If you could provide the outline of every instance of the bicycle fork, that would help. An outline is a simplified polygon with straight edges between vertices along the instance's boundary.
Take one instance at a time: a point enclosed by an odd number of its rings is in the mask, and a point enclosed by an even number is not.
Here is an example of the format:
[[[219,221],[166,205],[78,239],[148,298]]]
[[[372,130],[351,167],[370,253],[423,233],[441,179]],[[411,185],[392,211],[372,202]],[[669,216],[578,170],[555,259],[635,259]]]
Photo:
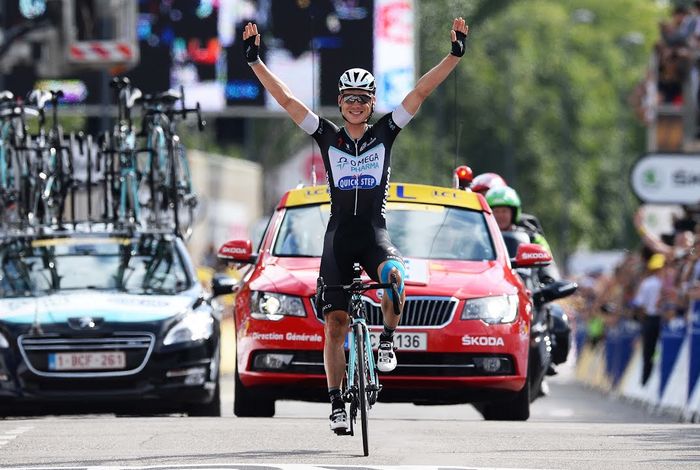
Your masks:
[[[367,326],[363,321],[353,320],[348,337],[349,352],[348,357],[348,382],[346,394],[350,396],[345,401],[349,401],[358,393],[358,384],[355,383],[355,372],[357,361],[365,360],[366,365],[367,379],[366,390],[370,392],[369,399],[370,408],[375,403],[376,403],[381,386],[378,380],[375,361],[369,332]],[[363,333],[365,345],[364,349],[366,358],[358,358],[355,346],[355,336],[359,333]]]

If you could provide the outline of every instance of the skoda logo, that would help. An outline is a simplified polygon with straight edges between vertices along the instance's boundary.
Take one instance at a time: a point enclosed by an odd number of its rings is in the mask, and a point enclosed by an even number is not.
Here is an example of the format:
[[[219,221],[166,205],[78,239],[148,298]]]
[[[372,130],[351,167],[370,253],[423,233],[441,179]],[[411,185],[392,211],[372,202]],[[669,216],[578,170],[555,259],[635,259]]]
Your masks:
[[[643,180],[643,185],[650,188],[657,188],[661,185],[661,181],[659,176],[654,168],[649,168],[644,171],[642,175]]]
[[[69,326],[74,329],[81,330],[90,330],[97,329],[101,324],[103,320],[102,318],[95,318],[88,316],[84,316],[82,317],[74,317],[68,319]]]

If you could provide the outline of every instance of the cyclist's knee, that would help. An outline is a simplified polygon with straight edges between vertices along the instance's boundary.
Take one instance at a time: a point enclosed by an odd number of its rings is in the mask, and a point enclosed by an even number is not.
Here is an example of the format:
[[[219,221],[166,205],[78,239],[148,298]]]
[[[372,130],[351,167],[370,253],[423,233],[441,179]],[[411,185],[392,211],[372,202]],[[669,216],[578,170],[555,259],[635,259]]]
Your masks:
[[[348,327],[348,317],[347,313],[341,310],[328,312],[325,317],[325,329],[326,337],[337,339],[340,338],[344,338]]]
[[[387,283],[391,282],[391,277],[392,273],[396,276],[396,280],[398,284],[398,293],[403,298],[404,288],[405,269],[403,263],[396,260],[391,259],[381,264],[379,270],[379,276],[382,283]],[[393,294],[390,289],[385,289],[390,298],[393,299]]]

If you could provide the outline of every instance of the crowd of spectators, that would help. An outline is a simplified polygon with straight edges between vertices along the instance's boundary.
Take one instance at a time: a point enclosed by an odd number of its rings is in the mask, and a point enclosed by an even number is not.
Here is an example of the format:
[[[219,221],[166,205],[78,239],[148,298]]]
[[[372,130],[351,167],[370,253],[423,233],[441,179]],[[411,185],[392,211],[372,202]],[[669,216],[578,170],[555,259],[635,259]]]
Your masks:
[[[643,384],[648,379],[652,368],[652,361],[661,329],[667,324],[682,325],[690,323],[693,310],[700,301],[700,212],[698,208],[684,207],[684,215],[674,220],[672,233],[657,236],[645,227],[642,208],[635,215],[634,222],[641,239],[640,249],[626,253],[623,259],[609,275],[601,270],[589,273],[581,280],[575,307],[578,328],[585,328],[587,342],[592,345],[598,344],[612,328],[635,329],[641,333],[643,358]]]

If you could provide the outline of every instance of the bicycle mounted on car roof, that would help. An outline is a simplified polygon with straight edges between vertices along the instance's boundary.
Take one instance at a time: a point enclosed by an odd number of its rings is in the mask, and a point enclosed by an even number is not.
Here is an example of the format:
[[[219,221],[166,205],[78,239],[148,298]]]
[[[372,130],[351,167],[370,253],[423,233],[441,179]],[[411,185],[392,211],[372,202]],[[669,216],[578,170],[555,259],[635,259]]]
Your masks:
[[[185,151],[176,132],[176,122],[196,112],[200,131],[205,126],[199,103],[193,108],[185,108],[184,89],[145,96],[124,77],[112,79],[118,106],[117,120],[112,131],[103,134],[94,149],[92,136],[79,132],[65,136],[58,119],[58,107],[64,93],[60,90],[33,90],[28,97],[29,107],[16,99],[10,91],[0,92],[0,224],[6,233],[63,229],[65,223],[101,223],[105,228],[173,232],[185,239],[191,234],[195,208],[197,204]],[[138,101],[143,105],[141,133],[135,133],[132,119],[132,109]],[[30,136],[24,116],[38,116],[38,133]],[[100,196],[102,200],[102,215],[93,215],[94,198]],[[53,123],[47,129],[45,109],[49,102],[53,110]],[[101,187],[101,194],[94,194],[95,187]],[[139,147],[139,137],[147,137]],[[79,211],[84,219],[76,217]]]

